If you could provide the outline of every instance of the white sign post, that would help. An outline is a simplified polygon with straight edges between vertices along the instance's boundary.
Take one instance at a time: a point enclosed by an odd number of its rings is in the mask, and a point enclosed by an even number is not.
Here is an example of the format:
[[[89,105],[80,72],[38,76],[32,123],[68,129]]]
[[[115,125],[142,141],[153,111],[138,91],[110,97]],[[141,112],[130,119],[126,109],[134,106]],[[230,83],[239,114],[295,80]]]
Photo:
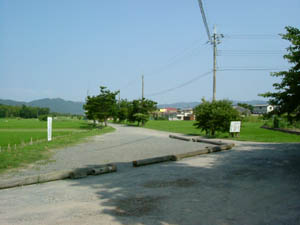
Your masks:
[[[233,134],[238,134],[240,133],[241,121],[231,121],[230,126],[230,132],[232,135],[233,136],[235,135]]]
[[[47,123],[48,137],[48,141],[51,141],[52,139],[52,117],[47,117]]]

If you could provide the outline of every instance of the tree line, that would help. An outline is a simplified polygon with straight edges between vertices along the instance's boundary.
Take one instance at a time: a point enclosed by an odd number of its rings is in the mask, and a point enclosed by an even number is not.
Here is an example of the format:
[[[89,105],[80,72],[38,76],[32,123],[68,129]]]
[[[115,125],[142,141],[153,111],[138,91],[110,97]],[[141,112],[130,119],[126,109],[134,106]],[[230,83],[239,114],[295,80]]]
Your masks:
[[[27,118],[37,118],[44,115],[48,115],[50,111],[49,108],[33,107],[28,106],[24,105],[20,106],[14,106],[4,105],[0,104],[0,118],[14,117]]]
[[[157,108],[157,103],[151,100],[146,98],[129,101],[126,99],[122,99],[118,102],[116,98],[120,91],[113,92],[109,90],[104,86],[100,86],[100,94],[95,96],[87,96],[86,103],[83,107],[84,108],[87,119],[93,120],[96,125],[96,121],[103,122],[106,127],[108,119],[112,119],[115,121],[120,122],[127,121],[132,123],[137,122],[138,126],[143,125],[149,120],[150,116]]]

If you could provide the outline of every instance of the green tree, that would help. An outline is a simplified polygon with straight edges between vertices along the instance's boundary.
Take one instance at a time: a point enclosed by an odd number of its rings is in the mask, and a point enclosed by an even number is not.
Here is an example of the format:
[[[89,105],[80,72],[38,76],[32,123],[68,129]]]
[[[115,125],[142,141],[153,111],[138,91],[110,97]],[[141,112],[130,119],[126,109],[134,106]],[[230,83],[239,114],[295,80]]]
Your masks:
[[[289,70],[272,73],[271,72],[271,76],[278,77],[282,77],[281,83],[274,83],[273,86],[277,92],[269,92],[259,95],[268,98],[270,98],[269,103],[277,106],[274,112],[280,115],[286,113],[288,117],[289,122],[298,121],[300,120],[300,30],[294,27],[289,26],[285,28],[287,32],[286,34],[281,34],[282,38],[291,42],[291,45],[287,49],[288,53],[283,56],[292,66]]]
[[[98,106],[97,101],[97,96],[87,96],[86,102],[83,106],[83,108],[85,111],[86,118],[90,120],[93,120],[93,125],[96,126],[97,114],[97,110]]]
[[[149,99],[147,99],[143,98],[145,99],[134,100],[131,102],[130,103],[128,107],[128,121],[133,122],[138,122],[138,126],[141,124],[143,127],[145,124],[149,119],[151,113],[157,109],[156,104],[157,106],[157,103]]]
[[[120,122],[121,122],[125,121],[128,117],[128,112],[129,104],[130,104],[126,99],[122,99],[118,104],[117,117],[119,121]]]
[[[85,111],[87,118],[93,120],[95,125],[96,121],[97,120],[103,122],[104,122],[105,126],[107,126],[107,121],[109,117],[114,117],[117,112],[117,106],[116,95],[118,94],[118,90],[117,92],[112,92],[105,87],[101,86],[100,87],[100,94],[96,96],[88,96],[86,102],[86,104],[82,107],[86,110]]]
[[[232,107],[232,103],[227,100],[222,100],[210,102],[206,101],[202,98],[202,103],[194,108],[194,112],[196,117],[197,122],[193,124],[202,130],[206,132],[206,135],[215,135],[216,131],[224,132],[228,132],[230,127],[230,121],[240,120],[240,116],[238,111]]]

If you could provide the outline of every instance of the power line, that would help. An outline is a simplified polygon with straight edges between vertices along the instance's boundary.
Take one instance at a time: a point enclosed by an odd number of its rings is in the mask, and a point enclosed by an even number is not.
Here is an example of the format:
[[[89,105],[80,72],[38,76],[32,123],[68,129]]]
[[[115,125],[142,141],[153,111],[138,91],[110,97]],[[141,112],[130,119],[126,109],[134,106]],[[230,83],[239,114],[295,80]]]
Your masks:
[[[160,73],[164,71],[170,67],[176,64],[184,59],[195,56],[201,53],[199,51],[203,46],[204,48],[205,43],[200,46],[197,47],[197,46],[201,41],[201,39],[198,39],[194,41],[193,40],[192,44],[179,51],[180,52],[173,56],[168,59],[166,64],[155,69],[149,72],[150,73],[146,73],[145,72],[146,76],[151,76],[151,75]],[[137,75],[134,79],[131,80],[121,87],[121,89],[127,88],[133,84],[138,83],[139,77],[141,76]]]
[[[209,42],[212,42],[212,40],[208,25],[207,20],[205,14],[205,12],[203,6],[202,0],[198,0],[199,5],[203,21],[207,34]]]
[[[169,62],[164,65],[157,68],[158,69],[153,70],[149,73],[144,73],[148,76],[152,76],[151,75],[160,73],[166,70],[174,65],[175,65],[182,61],[191,57],[199,55],[202,52],[198,51],[204,46],[200,46],[193,48],[189,48],[189,49],[184,51],[183,54],[184,55],[178,56],[180,55],[170,58],[173,60],[169,60]]]
[[[282,70],[290,69],[286,67],[280,68],[248,68],[244,67],[246,68],[221,68],[217,70],[220,71],[272,71],[277,70],[275,71]]]
[[[285,51],[281,50],[218,50],[218,52],[225,53],[281,53]]]
[[[148,94],[147,95],[148,97],[160,95],[170,92],[175,90],[186,86],[200,79],[201,78],[202,78],[212,73],[212,71],[211,71],[204,73],[195,77],[194,78],[183,83],[175,87],[164,90],[159,92]]]
[[[242,56],[265,55],[281,55],[285,53],[285,51],[281,50],[218,50],[218,56]]]
[[[233,39],[278,39],[280,38],[279,35],[271,34],[236,34],[226,35],[225,33],[224,38]]]

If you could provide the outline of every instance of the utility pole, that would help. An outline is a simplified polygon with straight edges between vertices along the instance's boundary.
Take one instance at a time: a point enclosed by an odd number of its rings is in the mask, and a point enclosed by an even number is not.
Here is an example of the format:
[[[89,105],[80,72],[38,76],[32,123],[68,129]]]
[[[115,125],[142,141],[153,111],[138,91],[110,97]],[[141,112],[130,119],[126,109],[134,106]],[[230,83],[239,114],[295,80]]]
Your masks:
[[[144,75],[142,75],[142,102],[144,98]]]
[[[213,96],[212,101],[215,101],[216,99],[216,81],[217,59],[216,60],[217,52],[217,44],[220,44],[220,38],[222,38],[224,37],[223,34],[218,35],[216,29],[216,25],[214,25],[213,34],[212,38],[211,43],[213,46]]]
[[[212,101],[215,101],[216,99],[216,62],[217,46],[217,38],[216,27],[214,24],[213,38],[212,42],[213,46],[213,96]]]

